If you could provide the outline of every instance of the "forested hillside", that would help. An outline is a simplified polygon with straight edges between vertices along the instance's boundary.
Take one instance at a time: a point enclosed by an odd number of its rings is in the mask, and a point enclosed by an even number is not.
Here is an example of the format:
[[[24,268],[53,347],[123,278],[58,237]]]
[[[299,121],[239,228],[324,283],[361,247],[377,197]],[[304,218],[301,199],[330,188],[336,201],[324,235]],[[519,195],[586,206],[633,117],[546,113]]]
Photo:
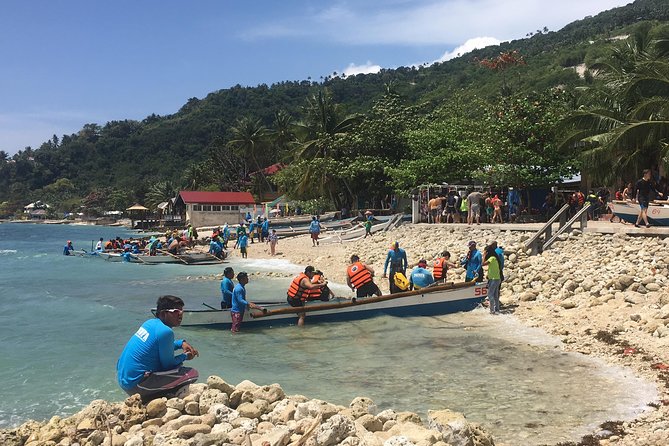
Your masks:
[[[153,206],[180,188],[219,190],[250,190],[256,194],[275,187],[297,199],[321,199],[332,205],[352,204],[411,189],[415,184],[427,181],[466,181],[511,185],[547,184],[582,168],[583,157],[563,144],[565,118],[597,99],[582,92],[598,90],[608,82],[600,65],[616,52],[634,53],[642,43],[656,61],[665,62],[667,57],[661,50],[668,29],[669,3],[665,0],[638,0],[631,4],[574,22],[557,32],[540,27],[525,38],[482,49],[444,63],[384,70],[376,74],[343,77],[334,73],[317,80],[289,81],[253,87],[238,86],[213,92],[201,99],[191,98],[176,114],[165,116],[151,115],[141,121],[128,120],[86,124],[77,134],[55,136],[35,149],[27,148],[11,157],[0,150],[0,215],[10,215],[27,203],[37,199],[49,202],[59,211],[78,209],[82,204],[91,212],[107,209],[123,209],[137,200]],[[279,161],[288,167],[270,179],[256,172]]]

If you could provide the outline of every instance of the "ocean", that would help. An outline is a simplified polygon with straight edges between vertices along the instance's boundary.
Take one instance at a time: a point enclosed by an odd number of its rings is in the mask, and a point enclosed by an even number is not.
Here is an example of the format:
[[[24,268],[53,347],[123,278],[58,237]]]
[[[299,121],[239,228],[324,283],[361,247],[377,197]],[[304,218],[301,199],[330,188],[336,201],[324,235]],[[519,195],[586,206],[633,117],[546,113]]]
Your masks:
[[[447,408],[465,413],[469,420],[481,423],[500,440],[514,444],[541,444],[575,440],[608,420],[629,419],[657,395],[655,387],[622,368],[609,366],[596,359],[559,350],[559,340],[536,329],[526,328],[510,316],[491,317],[483,309],[468,313],[426,318],[395,318],[384,316],[362,321],[247,331],[235,336],[226,331],[178,327],[175,336],[185,338],[199,350],[201,356],[188,364],[199,370],[202,381],[215,374],[234,384],[246,379],[260,384],[279,383],[289,395],[297,393],[346,406],[355,396],[369,396],[380,409],[411,410],[425,416],[427,410]],[[13,427],[29,419],[46,420],[55,415],[71,415],[96,398],[119,402],[126,397],[116,384],[115,363],[127,340],[147,317],[159,294],[173,294],[182,297],[190,309],[205,304],[218,306],[220,281],[214,278],[226,265],[189,266],[112,263],[95,258],[62,256],[65,241],[72,240],[76,249],[90,249],[93,240],[132,235],[128,230],[114,227],[4,223],[0,227],[0,370],[3,381],[0,393],[0,428]],[[247,287],[248,299],[283,301],[291,278],[252,277]],[[252,259],[231,258],[229,264],[237,271],[259,272],[272,271],[298,272],[302,267],[282,261]]]

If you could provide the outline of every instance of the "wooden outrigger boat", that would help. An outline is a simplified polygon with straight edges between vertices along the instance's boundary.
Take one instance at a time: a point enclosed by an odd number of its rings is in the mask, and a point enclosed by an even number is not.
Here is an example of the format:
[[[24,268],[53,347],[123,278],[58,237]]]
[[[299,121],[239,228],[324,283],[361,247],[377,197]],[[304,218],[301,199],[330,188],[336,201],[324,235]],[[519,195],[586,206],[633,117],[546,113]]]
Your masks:
[[[634,202],[613,200],[610,206],[614,215],[627,222],[636,223],[640,211],[639,204]],[[669,226],[669,205],[666,200],[662,202],[662,204],[651,203],[648,209],[647,215],[650,223],[659,226]]]
[[[358,299],[336,298],[328,302],[317,301],[308,303],[305,307],[291,307],[281,302],[263,304],[264,311],[252,310],[245,317],[243,324],[244,330],[255,327],[269,327],[295,324],[297,320],[296,313],[307,312],[307,324],[365,319],[384,314],[398,317],[439,315],[472,310],[480,304],[487,295],[486,284],[462,283],[448,283],[419,290]],[[230,311],[216,309],[203,303],[208,309],[184,309],[184,316],[181,325],[185,327],[200,327],[230,329],[231,325]]]
[[[150,256],[145,254],[132,254],[130,258],[130,263],[157,264],[175,264],[198,265],[223,263],[223,260],[217,258],[211,254],[203,252],[195,252],[197,253],[179,254],[180,255],[164,254],[160,253],[154,256]],[[112,262],[123,262],[122,253],[116,252],[98,252],[97,255],[104,260]]]

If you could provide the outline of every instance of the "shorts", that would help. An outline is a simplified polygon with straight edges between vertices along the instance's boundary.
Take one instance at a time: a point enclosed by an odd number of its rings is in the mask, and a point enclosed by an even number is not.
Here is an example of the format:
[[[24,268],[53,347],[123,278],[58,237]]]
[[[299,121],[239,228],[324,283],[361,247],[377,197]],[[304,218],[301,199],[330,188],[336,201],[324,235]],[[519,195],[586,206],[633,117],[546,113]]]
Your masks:
[[[161,372],[151,372],[140,381],[133,389],[126,391],[129,395],[139,394],[144,402],[160,397],[173,394],[181,388],[196,381],[199,376],[198,371],[192,368],[182,366],[175,369]]]
[[[287,302],[290,306],[295,307],[302,307],[306,304],[305,303],[302,299],[299,298],[287,297]]]
[[[377,295],[377,296],[381,295],[381,292],[377,285],[372,281],[361,286],[360,288],[356,289],[356,296],[359,298],[364,297],[368,297],[373,295]]]
[[[645,200],[640,200],[642,199],[638,200],[638,203],[641,210],[647,210],[649,206],[649,202]]]
[[[245,247],[241,247],[240,249],[240,253],[243,254],[247,254],[247,248]]]
[[[240,331],[241,324],[243,320],[244,313],[234,312],[230,312],[232,323],[231,328],[231,332],[235,333]]]
[[[472,204],[471,206],[471,210],[472,216],[476,216],[474,217],[480,216],[480,205],[478,204]]]
[[[312,232],[311,234],[311,238],[314,240],[318,240],[319,236],[319,232]]]
[[[449,214],[454,214],[455,212],[455,207],[453,206],[447,206],[446,211]]]

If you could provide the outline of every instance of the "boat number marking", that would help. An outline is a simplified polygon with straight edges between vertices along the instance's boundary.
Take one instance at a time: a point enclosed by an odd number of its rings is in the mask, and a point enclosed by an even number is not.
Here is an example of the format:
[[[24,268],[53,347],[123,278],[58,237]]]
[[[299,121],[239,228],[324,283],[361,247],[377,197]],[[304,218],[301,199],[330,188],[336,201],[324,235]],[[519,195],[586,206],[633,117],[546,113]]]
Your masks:
[[[476,288],[475,291],[475,296],[486,296],[487,294],[487,288]]]
[[[651,212],[652,215],[655,215],[660,214],[660,209],[652,209]]]

